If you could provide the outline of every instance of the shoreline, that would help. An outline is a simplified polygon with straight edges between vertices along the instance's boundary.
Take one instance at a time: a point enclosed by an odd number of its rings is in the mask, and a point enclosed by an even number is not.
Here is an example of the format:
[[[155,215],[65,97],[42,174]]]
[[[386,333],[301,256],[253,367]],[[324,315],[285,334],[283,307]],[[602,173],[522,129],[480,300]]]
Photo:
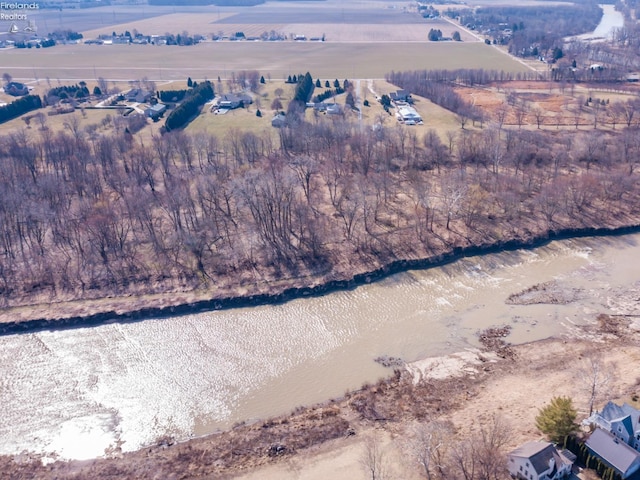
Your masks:
[[[539,436],[532,421],[539,408],[560,390],[582,404],[582,387],[566,364],[590,353],[596,353],[619,370],[616,381],[608,393],[612,399],[627,399],[640,388],[633,378],[634,362],[621,360],[640,359],[640,347],[637,342],[640,326],[633,327],[625,321],[613,324],[597,317],[594,324],[581,328],[581,335],[556,336],[512,346],[515,355],[501,359],[492,349],[470,350],[410,363],[419,370],[397,369],[374,384],[366,384],[339,397],[308,406],[301,406],[286,414],[237,425],[222,432],[179,441],[169,437],[161,438],[154,444],[133,452],[124,453],[116,449],[108,456],[82,461],[55,461],[43,465],[41,455],[0,456],[0,470],[29,478],[111,478],[115,475],[121,478],[173,478],[180,472],[181,478],[241,478],[265,480],[287,478],[291,468],[301,471],[310,466],[323,469],[324,475],[316,478],[355,479],[361,476],[360,453],[367,438],[381,435],[392,438],[389,445],[406,438],[415,423],[437,418],[450,422],[458,432],[466,436],[494,414],[504,415],[517,433],[511,440],[513,446]],[[347,467],[337,475],[331,471],[333,455],[346,456]],[[389,459],[395,469],[408,469],[402,452],[391,453]],[[448,374],[440,375],[429,363],[443,366]],[[399,478],[413,478],[408,470]],[[516,381],[522,388],[511,389]],[[617,325],[618,329],[610,332],[611,325]]]
[[[455,247],[447,252],[425,258],[396,260],[374,270],[354,274],[351,278],[334,280],[312,286],[290,286],[275,292],[213,298],[165,306],[150,306],[121,312],[111,310],[66,317],[44,317],[29,319],[0,322],[0,335],[6,335],[91,327],[112,323],[131,323],[156,318],[162,319],[176,316],[213,311],[269,305],[277,305],[301,298],[321,296],[339,291],[351,290],[361,286],[382,280],[392,275],[412,270],[423,270],[448,265],[460,259],[523,249],[529,250],[542,247],[553,241],[590,237],[612,237],[640,233],[640,224],[612,228],[600,227],[570,228],[546,232],[528,239],[512,239],[507,241],[461,247]],[[179,296],[194,292],[164,293],[156,303],[163,303],[170,295]],[[12,310],[34,308],[39,305],[25,305],[8,308],[4,315],[10,315]],[[60,302],[57,307],[63,306],[72,302]],[[294,283],[296,279],[290,279],[286,283]],[[73,302],[85,302],[91,300],[77,300]],[[115,297],[122,299],[129,297]]]

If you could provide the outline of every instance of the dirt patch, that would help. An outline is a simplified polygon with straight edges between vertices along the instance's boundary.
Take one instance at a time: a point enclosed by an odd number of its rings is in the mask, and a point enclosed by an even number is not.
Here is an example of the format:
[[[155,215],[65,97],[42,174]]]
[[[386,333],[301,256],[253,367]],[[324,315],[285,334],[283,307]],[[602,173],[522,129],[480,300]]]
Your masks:
[[[516,305],[551,304],[556,304],[565,305],[579,300],[583,295],[583,291],[579,289],[564,287],[555,280],[553,281],[537,284],[522,291],[509,296],[506,301],[507,304]]]

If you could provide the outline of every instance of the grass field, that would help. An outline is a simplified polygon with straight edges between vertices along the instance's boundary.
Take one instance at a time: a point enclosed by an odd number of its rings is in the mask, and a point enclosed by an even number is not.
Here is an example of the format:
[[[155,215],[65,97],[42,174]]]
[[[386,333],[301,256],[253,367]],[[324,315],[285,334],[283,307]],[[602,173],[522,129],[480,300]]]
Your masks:
[[[112,127],[105,128],[101,124],[102,120],[109,115],[113,118],[119,115],[113,110],[85,110],[84,115],[78,110],[73,113],[50,116],[47,115],[48,109],[34,111],[0,125],[0,134],[9,134],[24,129],[28,131],[30,136],[39,136],[41,126],[35,118],[31,119],[29,126],[25,123],[24,118],[29,117],[41,112],[46,115],[46,125],[52,132],[57,132],[65,129],[65,123],[72,123],[75,116],[84,128],[92,124],[97,124],[96,133],[104,133]]]
[[[213,42],[190,47],[139,45],[66,45],[53,48],[24,51],[14,49],[0,52],[3,70],[18,80],[26,80],[51,78],[72,81],[83,80],[90,81],[100,77],[112,80],[126,81],[146,77],[156,81],[179,80],[190,76],[195,79],[212,78],[230,78],[232,73],[244,70],[257,70],[274,78],[285,78],[289,75],[309,71],[315,76],[334,78],[381,78],[392,70],[476,68],[504,70],[514,72],[525,71],[526,67],[495,49],[480,43],[454,42],[377,44],[373,43],[289,42]]]

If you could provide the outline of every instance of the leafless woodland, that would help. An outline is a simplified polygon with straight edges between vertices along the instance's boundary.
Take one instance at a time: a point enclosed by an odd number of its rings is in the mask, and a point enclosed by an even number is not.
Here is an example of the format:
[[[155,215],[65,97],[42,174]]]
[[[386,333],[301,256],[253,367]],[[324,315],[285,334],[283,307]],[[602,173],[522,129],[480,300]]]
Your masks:
[[[205,134],[189,135],[179,130],[144,143],[124,130],[103,137],[78,125],[54,134],[46,125],[0,138],[0,221],[0,298],[4,306],[43,301],[219,288],[238,293],[274,280],[306,283],[342,278],[373,269],[397,259],[429,257],[462,246],[502,242],[511,239],[529,240],[550,230],[638,224],[639,207],[635,165],[640,148],[636,124],[615,131],[555,132],[504,129],[495,124],[476,131],[460,130],[442,139],[433,131],[421,138],[408,127],[386,127],[383,118],[373,130],[340,119],[301,124],[280,130],[279,142],[271,136],[233,130],[223,138]]]

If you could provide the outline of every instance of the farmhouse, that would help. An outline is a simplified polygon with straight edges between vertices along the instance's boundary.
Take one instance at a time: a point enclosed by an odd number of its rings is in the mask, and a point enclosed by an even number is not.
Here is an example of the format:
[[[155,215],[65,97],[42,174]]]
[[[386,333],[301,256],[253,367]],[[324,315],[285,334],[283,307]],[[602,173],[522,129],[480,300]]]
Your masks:
[[[316,102],[318,103],[311,103],[307,106],[312,106],[316,111],[325,113],[333,115],[338,115],[343,113],[342,106],[336,103]]]
[[[390,95],[391,100],[395,103],[396,102],[408,102],[411,100],[411,96],[409,91],[400,89],[402,90],[398,90],[395,92],[391,92]]]
[[[151,106],[144,111],[146,117],[148,117],[154,120],[158,119],[159,118],[163,115],[166,110],[166,105],[159,103],[156,104]]]
[[[624,480],[629,479],[637,480],[640,476],[640,453],[635,450],[610,433],[600,428],[596,428],[585,443],[591,454],[596,456],[602,460],[606,465],[612,467],[621,475]]]
[[[224,109],[234,109],[242,107],[253,103],[252,99],[249,95],[245,94],[239,94],[229,93],[221,95],[218,101],[218,107]]]
[[[568,477],[571,472],[572,467],[575,456],[569,452],[565,451],[559,452],[552,443],[535,441],[529,441],[508,454],[508,469],[512,477],[521,480],[558,480]]]
[[[126,100],[130,102],[145,103],[149,101],[153,95],[152,92],[141,89],[136,88],[129,91],[125,96]]]
[[[14,96],[23,96],[28,94],[28,87],[24,84],[17,82],[8,82],[4,87],[4,93]]]

